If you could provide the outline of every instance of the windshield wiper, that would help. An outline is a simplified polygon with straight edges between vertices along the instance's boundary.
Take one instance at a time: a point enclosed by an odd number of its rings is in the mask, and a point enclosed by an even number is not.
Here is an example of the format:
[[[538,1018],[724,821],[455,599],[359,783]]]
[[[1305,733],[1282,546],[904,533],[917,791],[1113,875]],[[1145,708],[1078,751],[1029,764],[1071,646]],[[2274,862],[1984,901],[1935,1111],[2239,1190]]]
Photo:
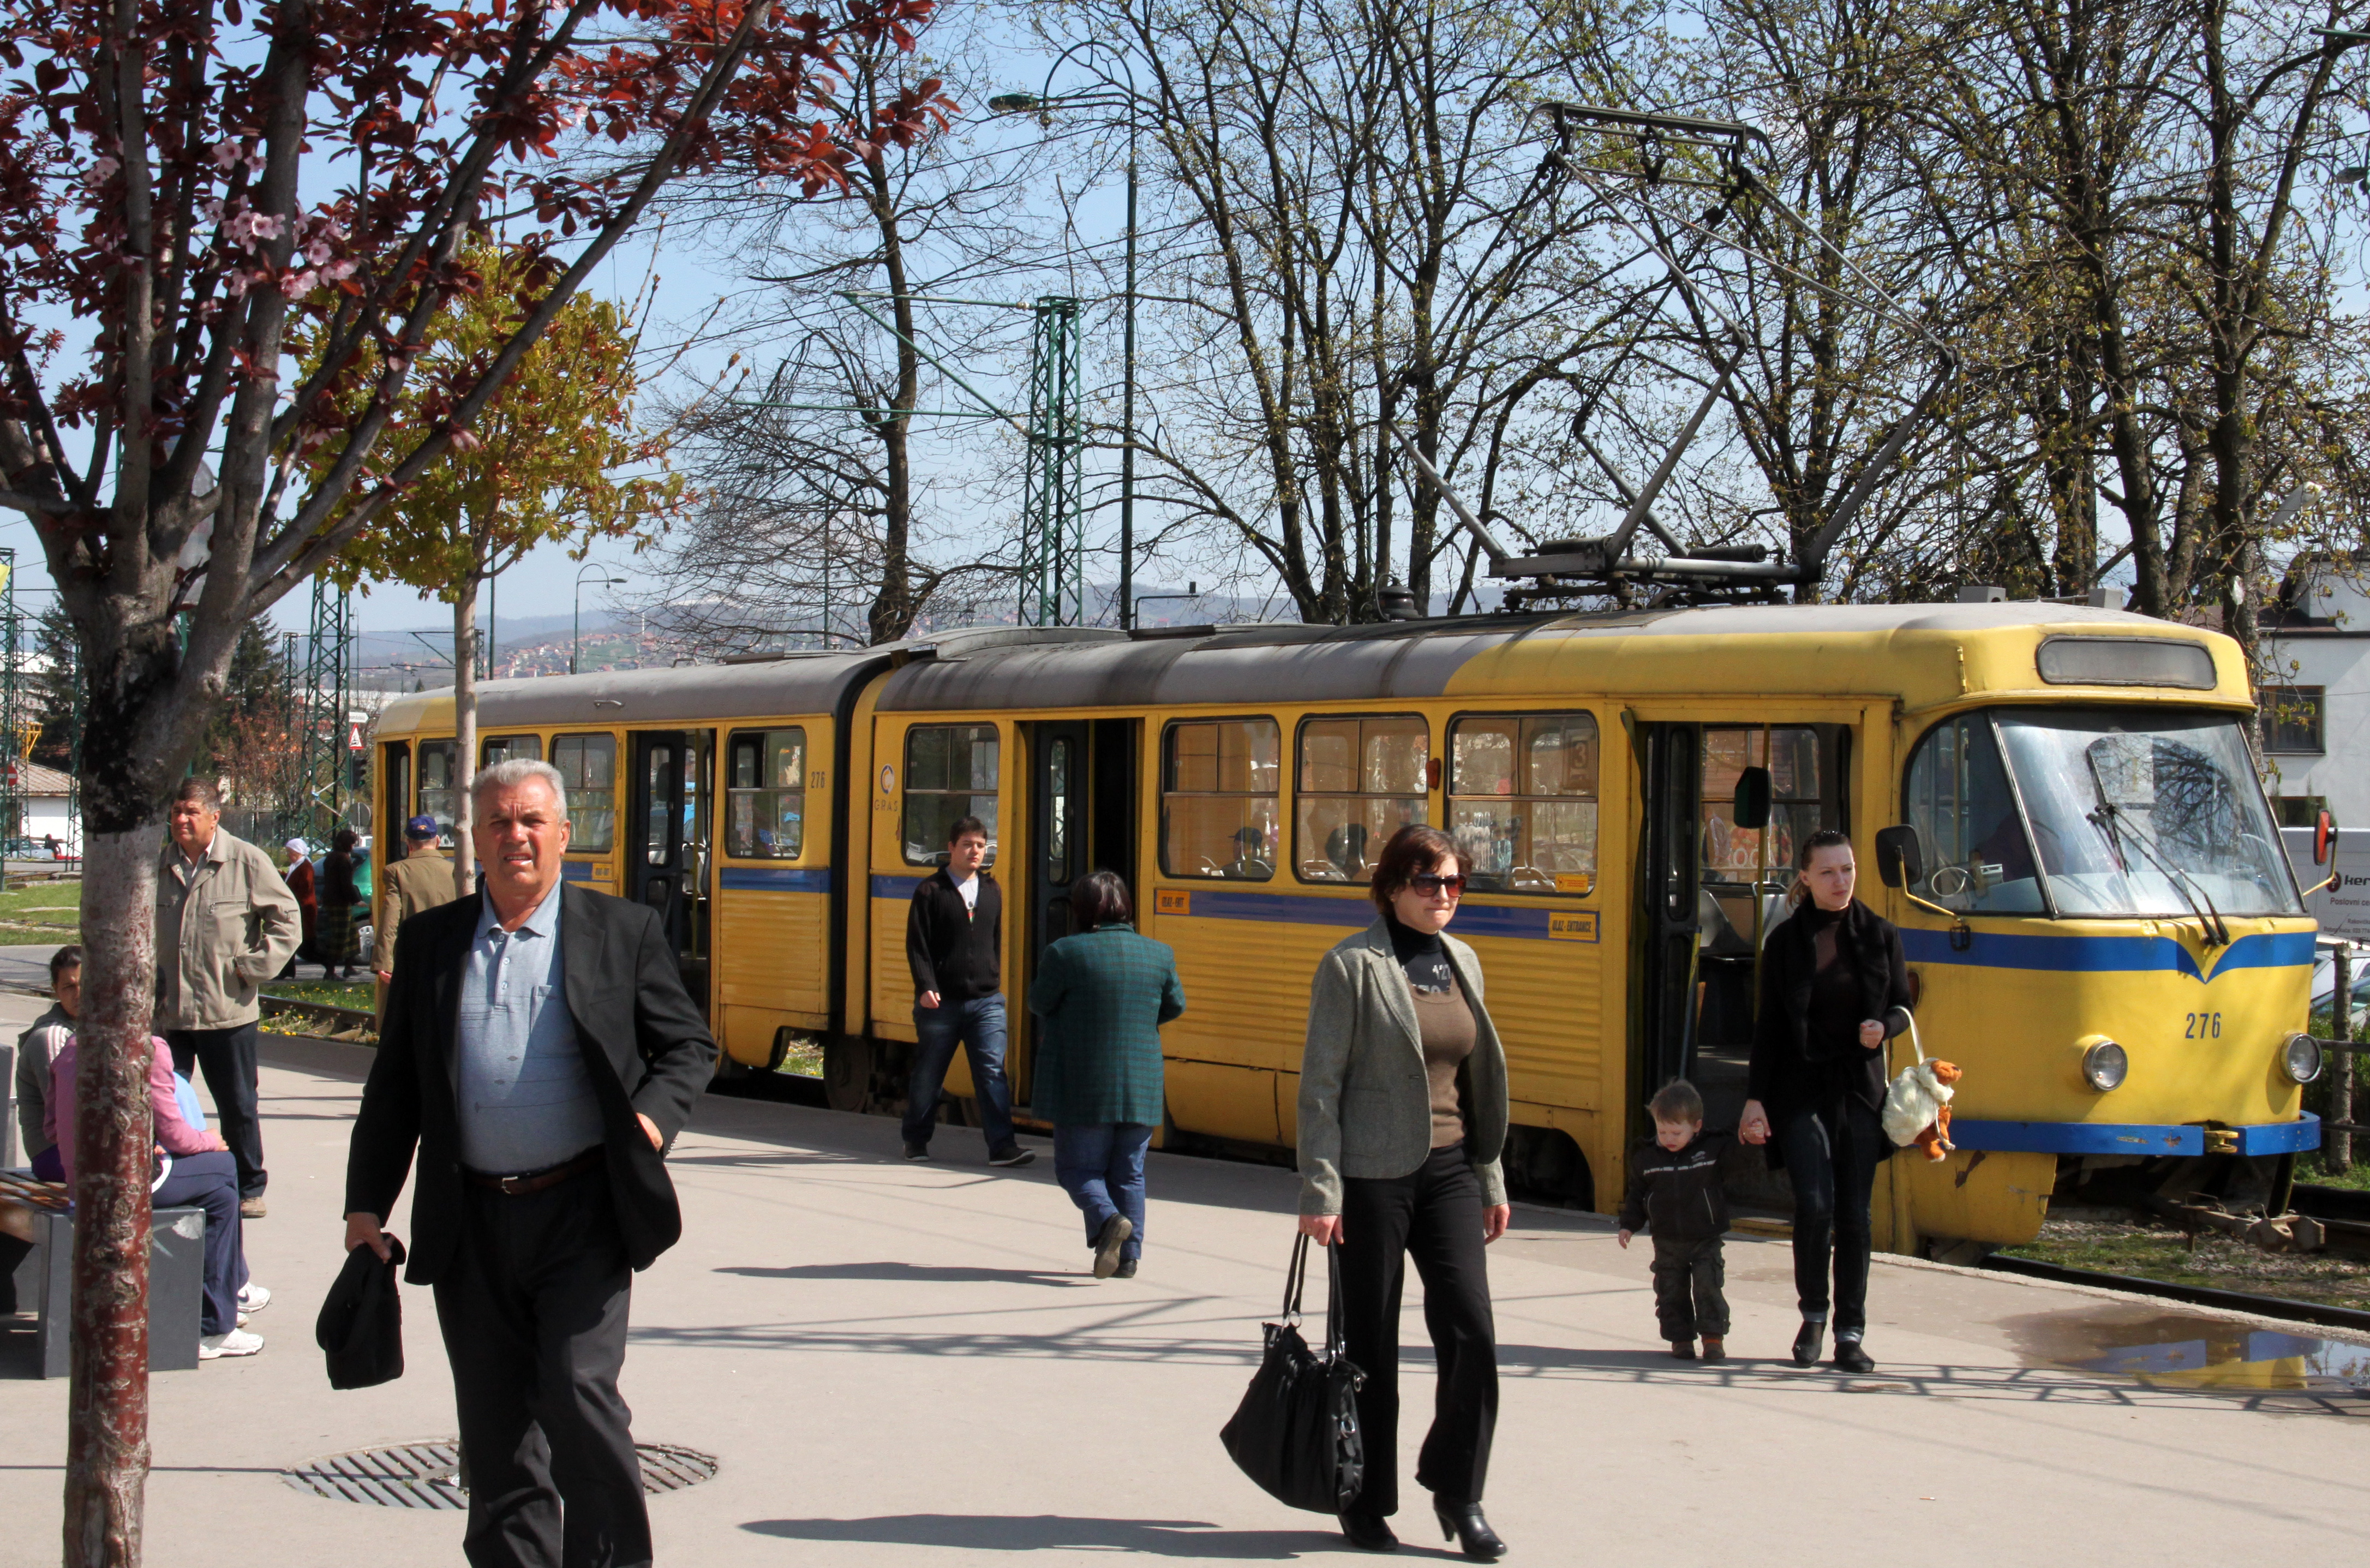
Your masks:
[[[2121,829],[2178,891],[2204,928],[2208,946],[2229,945],[2228,930],[2209,895],[2169,860],[2129,815],[2108,797],[2093,755],[2086,750],[2085,761],[2091,777],[2098,807],[2087,819],[2105,832],[2122,870],[2128,871],[2128,865],[2123,863],[2117,824],[2123,824]]]

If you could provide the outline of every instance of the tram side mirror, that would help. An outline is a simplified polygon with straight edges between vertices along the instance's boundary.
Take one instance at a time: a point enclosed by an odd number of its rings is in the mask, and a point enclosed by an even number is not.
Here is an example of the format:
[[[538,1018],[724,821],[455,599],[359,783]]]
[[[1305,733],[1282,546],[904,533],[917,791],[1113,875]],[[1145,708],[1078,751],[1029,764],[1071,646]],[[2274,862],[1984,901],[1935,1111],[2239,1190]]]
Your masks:
[[[1756,832],[1766,827],[1771,820],[1773,793],[1771,772],[1765,767],[1747,767],[1742,770],[1735,787],[1732,813],[1733,826]]]
[[[2330,864],[2338,841],[2339,830],[2331,813],[2324,808],[2318,814],[2314,831],[2313,848],[2313,862],[2317,867]]]
[[[1875,847],[1880,878],[1884,885],[1894,888],[1913,887],[1924,882],[1926,872],[1922,843],[1916,826],[1902,824],[1881,829],[1876,835]]]

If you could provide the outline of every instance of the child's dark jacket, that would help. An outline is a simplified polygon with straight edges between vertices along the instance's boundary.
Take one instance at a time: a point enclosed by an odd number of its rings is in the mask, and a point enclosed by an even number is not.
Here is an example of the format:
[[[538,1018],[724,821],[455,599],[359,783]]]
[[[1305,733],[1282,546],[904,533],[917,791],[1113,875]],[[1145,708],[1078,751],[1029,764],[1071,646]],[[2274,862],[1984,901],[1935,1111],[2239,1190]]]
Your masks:
[[[1660,1241],[1699,1241],[1722,1235],[1729,1227],[1729,1212],[1720,1171],[1721,1151],[1730,1140],[1729,1134],[1701,1132],[1679,1151],[1669,1151],[1651,1137],[1640,1140],[1631,1150],[1628,1182],[1619,1213],[1619,1224],[1625,1230],[1647,1232]]]

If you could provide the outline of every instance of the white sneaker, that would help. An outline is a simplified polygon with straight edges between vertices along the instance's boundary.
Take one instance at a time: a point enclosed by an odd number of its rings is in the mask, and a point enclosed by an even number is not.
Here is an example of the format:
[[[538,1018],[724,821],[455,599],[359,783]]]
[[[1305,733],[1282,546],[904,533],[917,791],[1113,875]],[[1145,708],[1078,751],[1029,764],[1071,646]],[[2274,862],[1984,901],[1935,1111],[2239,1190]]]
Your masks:
[[[259,1354],[265,1343],[261,1336],[241,1330],[234,1330],[224,1334],[202,1336],[200,1342],[199,1353],[201,1360],[230,1356],[245,1356]]]
[[[242,1316],[261,1310],[269,1306],[272,1297],[270,1290],[262,1286],[251,1283],[240,1288],[237,1302],[238,1309]]]

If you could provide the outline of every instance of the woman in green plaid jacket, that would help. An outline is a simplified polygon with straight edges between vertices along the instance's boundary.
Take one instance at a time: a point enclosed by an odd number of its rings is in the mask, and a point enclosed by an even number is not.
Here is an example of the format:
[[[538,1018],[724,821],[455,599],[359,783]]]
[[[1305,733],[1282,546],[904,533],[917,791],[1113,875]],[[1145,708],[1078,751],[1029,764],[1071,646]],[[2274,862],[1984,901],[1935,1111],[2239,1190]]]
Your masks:
[[[1048,946],[1030,989],[1029,1005],[1045,1024],[1033,1065],[1031,1109],[1053,1124],[1055,1177],[1082,1212],[1096,1278],[1135,1275],[1145,1228],[1145,1163],[1150,1137],[1164,1115],[1164,1078],[1159,1027],[1183,1013],[1185,1002],[1171,948],[1134,931],[1127,885],[1117,874],[1100,870],[1078,881],[1072,893],[1073,934]]]

